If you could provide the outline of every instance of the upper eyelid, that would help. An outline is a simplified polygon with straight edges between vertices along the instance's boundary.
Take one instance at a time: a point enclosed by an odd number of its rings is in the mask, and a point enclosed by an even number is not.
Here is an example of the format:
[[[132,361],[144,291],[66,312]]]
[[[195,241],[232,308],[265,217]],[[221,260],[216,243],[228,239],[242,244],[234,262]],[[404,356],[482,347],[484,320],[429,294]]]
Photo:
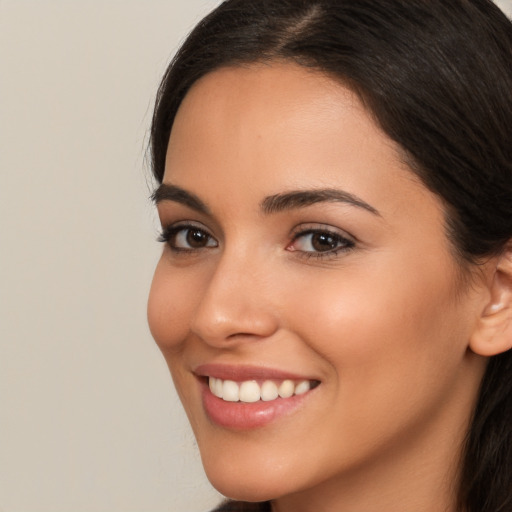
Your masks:
[[[223,233],[219,223],[215,217],[206,212],[194,211],[190,214],[190,208],[178,202],[170,201],[162,201],[156,204],[156,208],[162,229],[167,229],[176,224],[183,223],[183,225],[191,225],[203,229],[216,238],[218,238],[213,233]],[[173,205],[179,207],[176,209],[168,209],[164,207],[167,205]]]
[[[203,231],[216,240],[218,239],[212,234],[211,230],[199,222],[195,221],[182,220],[182,221],[171,222],[169,223],[161,222],[161,233],[159,239],[161,242],[171,234],[176,235],[179,231],[193,228],[198,229]]]
[[[181,220],[170,222],[161,222],[162,231],[166,232],[173,231],[177,232],[181,229],[196,228],[206,232],[209,235],[216,238],[211,229],[207,227],[204,223],[197,221],[188,220],[184,219],[185,220]]]
[[[179,220],[169,222],[162,222],[162,227],[173,228],[177,228],[184,227],[182,228],[191,227],[196,227],[202,229],[206,231],[210,231],[210,229],[201,222],[187,219]]]
[[[327,225],[322,223],[303,223],[293,228],[290,234],[294,239],[299,236],[304,235],[309,233],[313,233],[324,232],[344,238],[354,242],[358,242],[358,238],[345,230],[331,225]]]

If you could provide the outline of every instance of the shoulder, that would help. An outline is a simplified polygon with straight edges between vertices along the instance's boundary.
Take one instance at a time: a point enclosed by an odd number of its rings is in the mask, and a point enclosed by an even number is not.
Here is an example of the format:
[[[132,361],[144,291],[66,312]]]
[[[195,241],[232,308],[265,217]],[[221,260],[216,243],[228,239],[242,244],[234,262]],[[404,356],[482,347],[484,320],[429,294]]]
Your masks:
[[[211,512],[271,512],[270,503],[271,502],[253,503],[233,501],[227,501]]]

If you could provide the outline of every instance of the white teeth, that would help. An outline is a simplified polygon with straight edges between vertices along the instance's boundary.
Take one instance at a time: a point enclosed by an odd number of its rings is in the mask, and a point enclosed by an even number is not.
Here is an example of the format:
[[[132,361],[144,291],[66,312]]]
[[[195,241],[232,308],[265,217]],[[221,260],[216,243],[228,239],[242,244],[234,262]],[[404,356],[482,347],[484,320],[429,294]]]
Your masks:
[[[293,382],[294,381],[288,380],[284,380],[279,387],[279,391],[278,392],[280,397],[283,398],[287,398],[292,397],[295,391],[295,386]]]
[[[270,401],[274,400],[279,396],[278,391],[277,385],[274,382],[270,381],[265,381],[262,386],[261,389],[261,399],[264,401]]]
[[[235,402],[239,401],[239,388],[237,383],[229,380],[224,380],[222,387],[222,398],[226,401]]]
[[[256,381],[244,381],[240,386],[240,401],[248,403],[256,402],[260,400],[261,394],[260,387]]]
[[[209,387],[213,395],[226,401],[231,402],[239,402],[252,403],[260,400],[265,401],[272,401],[278,398],[289,398],[295,395],[300,395],[305,393],[311,389],[311,381],[305,380],[296,383],[291,380],[284,380],[279,385],[270,380],[264,381],[261,387],[255,380],[245,381],[240,383],[230,380],[224,380],[212,377],[209,377]]]
[[[212,393],[219,398],[223,398],[223,380],[211,377],[209,379],[209,386]]]
[[[217,379],[212,377],[210,377],[209,380],[209,388],[212,393],[212,394],[216,395],[215,391],[216,389],[216,383]]]
[[[305,380],[306,381],[302,381],[296,386],[295,390],[295,394],[297,395],[300,395],[305,393],[311,389],[310,382]]]

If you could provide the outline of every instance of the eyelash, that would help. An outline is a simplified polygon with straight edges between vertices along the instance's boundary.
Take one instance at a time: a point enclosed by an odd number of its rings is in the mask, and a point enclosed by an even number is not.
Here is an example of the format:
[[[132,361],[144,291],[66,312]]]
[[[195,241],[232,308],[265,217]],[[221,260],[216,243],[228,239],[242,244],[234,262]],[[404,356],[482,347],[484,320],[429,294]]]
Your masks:
[[[338,254],[348,252],[355,247],[355,242],[342,235],[338,232],[328,228],[320,228],[303,228],[294,234],[291,244],[288,245],[287,249],[292,251],[293,252],[297,252],[299,256],[307,259],[314,258],[320,259],[324,258],[335,258]],[[337,247],[326,251],[307,251],[295,249],[288,249],[291,246],[303,237],[311,236],[312,237],[316,235],[325,235],[338,245]]]
[[[197,248],[189,248],[177,247],[175,244],[175,239],[181,232],[185,233],[194,231],[205,235],[208,239],[208,241],[216,239],[205,229],[194,224],[178,224],[164,227],[158,238],[159,243],[160,242],[166,243],[173,252],[178,253],[195,253],[202,249],[206,249],[213,246],[208,246]]]
[[[291,243],[286,248],[286,250],[297,253],[298,256],[309,259],[314,258],[318,259],[335,257],[340,253],[350,252],[355,246],[355,242],[343,236],[339,232],[326,228],[307,228],[299,231],[293,234]],[[158,238],[159,242],[166,243],[174,253],[196,253],[201,250],[218,247],[218,243],[212,235],[205,229],[194,224],[178,224],[164,227]],[[303,237],[312,236],[316,235],[325,235],[335,243],[339,245],[338,247],[324,251],[308,251],[297,249],[289,249]],[[216,245],[206,245],[202,247],[192,248],[176,247],[176,238],[181,232],[185,235],[193,231],[200,233],[207,238],[207,243],[213,239]]]

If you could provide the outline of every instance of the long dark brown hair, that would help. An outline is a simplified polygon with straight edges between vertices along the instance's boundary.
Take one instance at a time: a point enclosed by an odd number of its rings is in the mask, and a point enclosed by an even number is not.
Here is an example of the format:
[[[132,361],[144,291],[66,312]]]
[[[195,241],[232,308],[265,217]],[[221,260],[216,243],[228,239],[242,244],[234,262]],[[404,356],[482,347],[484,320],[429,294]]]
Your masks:
[[[167,147],[176,112],[189,89],[199,78],[219,67],[265,61],[286,60],[327,73],[356,92],[385,133],[403,147],[412,171],[445,203],[447,232],[462,265],[471,266],[484,256],[499,253],[512,237],[512,25],[503,13],[489,0],[227,0],[200,23],[189,36],[166,71],[158,93],[151,132],[152,169],[157,181],[162,182]],[[512,512],[512,354],[508,352],[490,358],[466,441],[458,495],[460,508],[469,512]]]

